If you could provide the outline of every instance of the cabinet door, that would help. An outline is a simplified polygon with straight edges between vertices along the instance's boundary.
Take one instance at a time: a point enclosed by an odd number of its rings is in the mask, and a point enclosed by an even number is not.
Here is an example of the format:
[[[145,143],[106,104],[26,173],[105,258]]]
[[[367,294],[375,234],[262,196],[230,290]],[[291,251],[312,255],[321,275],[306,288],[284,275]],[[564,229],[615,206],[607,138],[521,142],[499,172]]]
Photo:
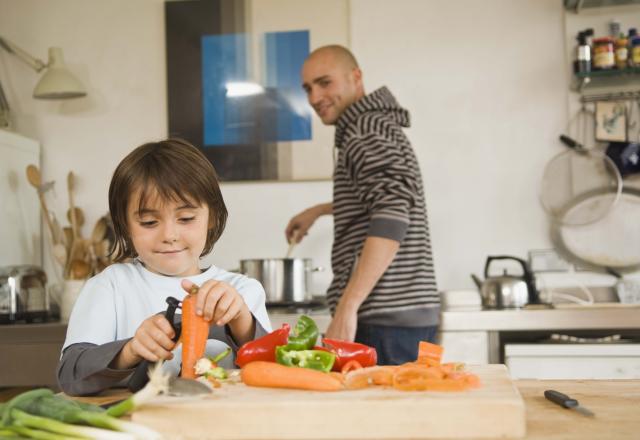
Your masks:
[[[439,343],[444,347],[443,362],[463,362],[469,364],[485,364],[489,363],[488,348],[488,332],[460,332],[448,331],[446,332],[441,332],[439,336]]]
[[[42,265],[41,222],[40,208],[36,190],[28,182],[26,178],[26,168],[28,164],[40,165],[40,148],[37,142],[19,135],[0,129],[0,208],[2,206],[0,234],[0,266],[16,265],[23,264]]]
[[[640,379],[640,344],[505,344],[505,361],[513,379],[575,380],[600,379]]]

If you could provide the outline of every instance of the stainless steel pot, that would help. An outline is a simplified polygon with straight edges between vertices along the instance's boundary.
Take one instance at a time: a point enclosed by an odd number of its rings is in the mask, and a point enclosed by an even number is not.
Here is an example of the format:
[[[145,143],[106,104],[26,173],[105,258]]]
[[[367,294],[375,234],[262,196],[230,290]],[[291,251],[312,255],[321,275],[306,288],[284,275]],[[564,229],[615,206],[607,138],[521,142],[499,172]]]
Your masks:
[[[240,261],[240,272],[259,281],[264,287],[266,294],[266,303],[271,304],[301,303],[311,301],[312,295],[309,289],[309,276],[311,272],[321,271],[323,268],[313,268],[311,259],[305,258],[269,258],[265,259],[246,259]]]
[[[0,323],[10,323],[22,320],[29,322],[35,322],[44,321],[48,318],[50,305],[46,284],[47,280],[45,272],[37,266],[22,265],[14,266],[0,267]]]

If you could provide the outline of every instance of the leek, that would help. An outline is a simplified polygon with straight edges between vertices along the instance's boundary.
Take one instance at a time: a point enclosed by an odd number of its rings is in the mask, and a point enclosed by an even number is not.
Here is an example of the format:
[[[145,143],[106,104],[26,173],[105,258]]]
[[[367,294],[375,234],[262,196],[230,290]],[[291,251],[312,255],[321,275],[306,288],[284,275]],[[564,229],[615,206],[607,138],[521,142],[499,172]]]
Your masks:
[[[21,394],[15,397],[2,407],[2,415],[0,425],[12,430],[16,427],[25,427],[36,428],[48,431],[59,432],[52,429],[63,429],[57,423],[78,428],[84,428],[76,425],[90,425],[95,428],[104,428],[112,431],[99,430],[102,436],[110,434],[117,434],[122,438],[161,439],[160,434],[144,426],[130,422],[126,422],[110,416],[101,408],[97,406],[78,402],[54,395],[50,389],[36,389]],[[117,433],[113,431],[121,431],[128,434]],[[37,419],[29,418],[36,415]],[[52,422],[52,425],[44,422]],[[69,434],[67,431],[62,434]]]
[[[131,434],[85,426],[66,423],[44,417],[32,415],[17,409],[11,409],[11,415],[14,426],[18,427],[35,428],[62,435],[88,439],[121,440],[135,440],[137,437]]]
[[[149,382],[139,391],[120,403],[109,408],[106,413],[110,416],[117,417],[130,413],[141,406],[152,400],[161,393],[167,393],[169,389],[170,374],[162,371],[162,360],[149,369]]]

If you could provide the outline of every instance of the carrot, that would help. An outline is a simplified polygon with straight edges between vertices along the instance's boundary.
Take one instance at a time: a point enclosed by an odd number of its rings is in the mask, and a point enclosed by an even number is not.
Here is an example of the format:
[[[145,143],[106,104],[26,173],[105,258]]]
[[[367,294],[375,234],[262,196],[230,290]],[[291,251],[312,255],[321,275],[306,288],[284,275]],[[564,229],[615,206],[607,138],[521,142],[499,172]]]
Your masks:
[[[260,361],[256,361],[246,364],[241,370],[241,379],[247,386],[297,389],[319,391],[337,391],[344,388],[340,380],[330,374],[305,368],[293,367],[286,366],[272,362]]]
[[[209,332],[209,323],[201,316],[196,315],[196,295],[198,288],[194,286],[186,297],[182,300],[182,329],[181,336],[183,344],[182,353],[182,377],[192,379],[196,377],[195,370],[195,363],[204,356],[207,341]]]
[[[424,341],[419,341],[419,351],[418,356],[417,363],[422,363],[426,364],[430,366],[440,365],[443,351],[443,347],[441,346]]]

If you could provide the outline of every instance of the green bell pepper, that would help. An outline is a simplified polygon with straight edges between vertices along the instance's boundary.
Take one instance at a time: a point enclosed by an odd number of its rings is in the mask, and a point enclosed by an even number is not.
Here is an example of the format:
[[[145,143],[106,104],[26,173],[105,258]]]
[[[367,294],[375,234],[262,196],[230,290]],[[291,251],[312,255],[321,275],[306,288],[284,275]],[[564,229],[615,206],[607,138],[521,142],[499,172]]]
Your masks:
[[[301,315],[297,322],[293,332],[293,335],[289,336],[288,343],[288,348],[295,350],[311,350],[315,345],[319,334],[319,330],[314,320],[310,317],[306,315]]]
[[[335,354],[329,352],[318,350],[297,350],[293,349],[288,345],[284,346],[278,346],[276,349],[276,362],[283,365],[296,367],[307,368],[324,372],[330,372],[336,358]]]

